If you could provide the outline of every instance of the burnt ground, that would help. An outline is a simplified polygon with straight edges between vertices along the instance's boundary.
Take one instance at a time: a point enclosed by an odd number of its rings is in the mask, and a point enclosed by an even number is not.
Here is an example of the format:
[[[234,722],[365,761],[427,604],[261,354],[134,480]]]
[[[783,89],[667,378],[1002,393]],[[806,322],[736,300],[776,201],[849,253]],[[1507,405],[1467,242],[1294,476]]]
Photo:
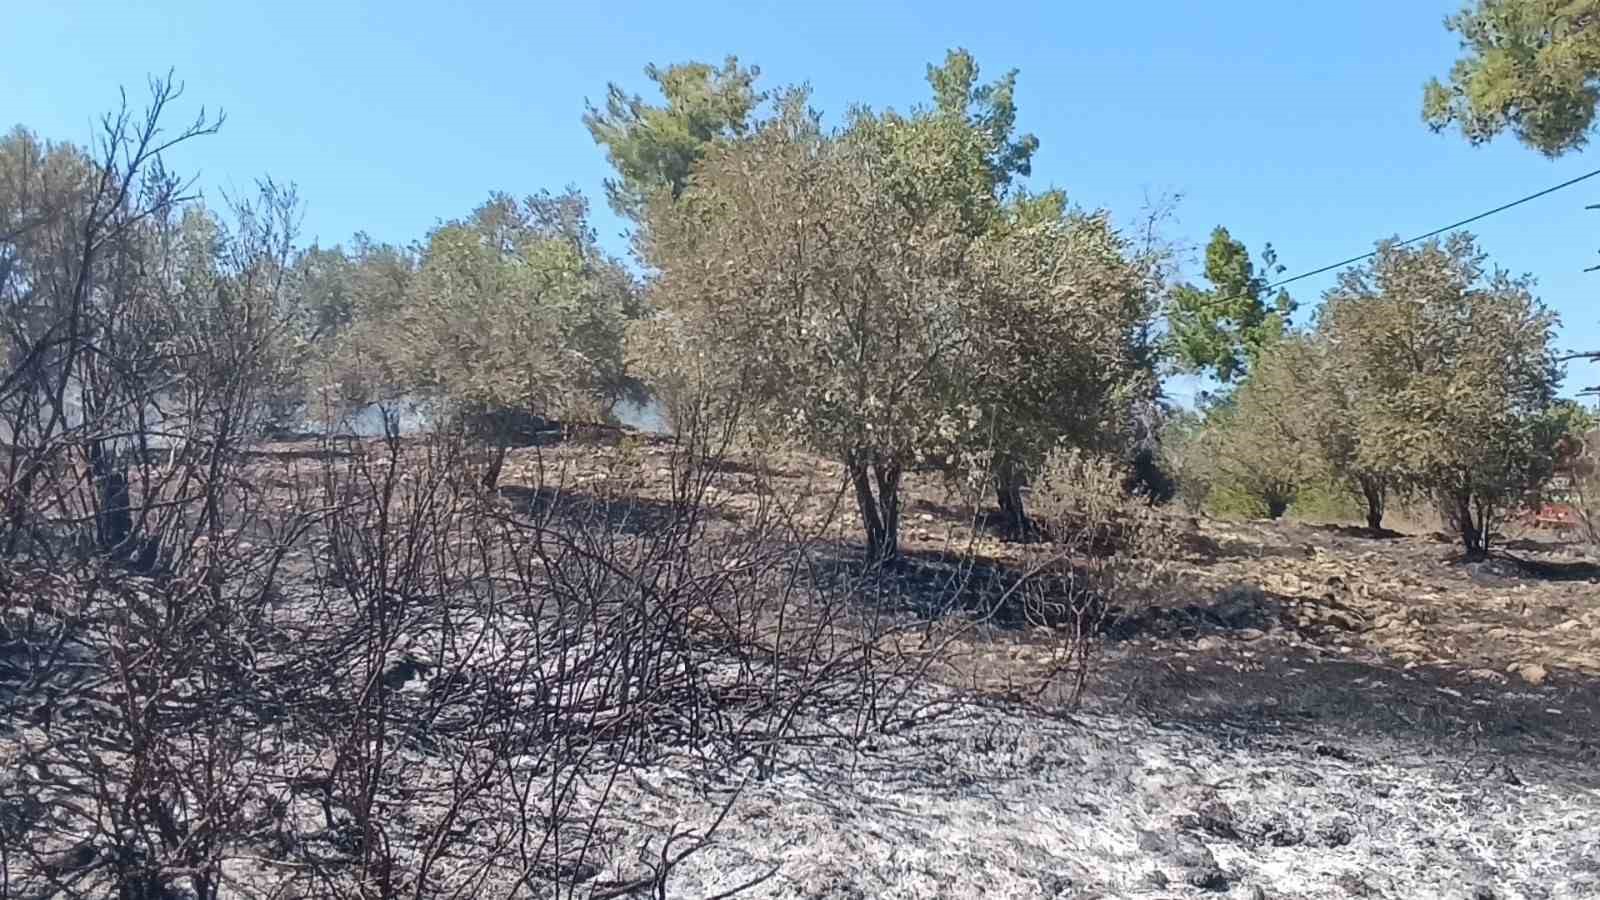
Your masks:
[[[1200,595],[1182,606],[1157,607],[1136,617],[1123,641],[1113,641],[1103,685],[1154,717],[1200,727],[1247,728],[1257,733],[1298,729],[1415,743],[1463,766],[1495,762],[1589,788],[1600,787],[1600,567],[1577,555],[1582,549],[1549,540],[1522,539],[1511,557],[1464,563],[1439,535],[1369,538],[1325,526],[1205,523],[1233,552],[1185,570]]]
[[[667,894],[703,897],[763,877],[754,897],[929,897],[1600,898],[1600,571],[1590,550],[1532,534],[1506,543],[1510,556],[1464,563],[1448,539],[1428,533],[1369,536],[1349,526],[1190,520],[1163,596],[1119,613],[1106,629],[1083,707],[1053,705],[1050,692],[1015,689],[1046,672],[1060,642],[1054,632],[995,621],[942,645],[941,683],[917,688],[924,722],[864,744],[789,750],[769,777],[755,779],[720,829],[714,850],[684,865]],[[784,497],[790,515],[849,547],[856,536],[836,466],[802,457],[730,464],[709,493],[713,526],[735,528],[766,492]],[[930,585],[985,572],[1002,579],[1027,553],[964,513],[936,478],[919,476],[909,484],[908,555]],[[669,494],[664,446],[542,448],[537,462],[569,492],[624,480],[634,495],[617,520],[642,526]],[[716,819],[718,795],[690,777],[688,764],[635,773],[626,833],[646,846],[668,821],[705,829]],[[504,475],[512,498],[533,481],[533,451],[518,451]],[[631,873],[627,854],[617,854],[605,874],[623,882]],[[826,526],[830,508],[845,514]]]

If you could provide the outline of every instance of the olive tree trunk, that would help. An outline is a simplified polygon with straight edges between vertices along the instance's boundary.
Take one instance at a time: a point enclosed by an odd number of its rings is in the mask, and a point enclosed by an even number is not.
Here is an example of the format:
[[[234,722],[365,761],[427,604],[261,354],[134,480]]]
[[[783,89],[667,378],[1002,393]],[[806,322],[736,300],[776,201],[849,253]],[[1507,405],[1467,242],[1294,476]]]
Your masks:
[[[899,491],[902,471],[898,464],[872,460],[856,459],[847,464],[862,520],[867,544],[867,560],[870,565],[895,561],[899,553],[900,498]]]
[[[1380,479],[1362,475],[1359,479],[1359,485],[1366,507],[1366,521],[1368,529],[1375,533],[1381,532],[1383,519],[1386,509],[1387,490],[1384,482]]]
[[[1029,521],[1025,509],[1022,491],[1024,483],[1021,467],[1014,461],[1008,459],[997,464],[994,476],[997,501],[1002,517],[1003,526],[1007,534],[1018,537],[1025,535],[1029,529]]]

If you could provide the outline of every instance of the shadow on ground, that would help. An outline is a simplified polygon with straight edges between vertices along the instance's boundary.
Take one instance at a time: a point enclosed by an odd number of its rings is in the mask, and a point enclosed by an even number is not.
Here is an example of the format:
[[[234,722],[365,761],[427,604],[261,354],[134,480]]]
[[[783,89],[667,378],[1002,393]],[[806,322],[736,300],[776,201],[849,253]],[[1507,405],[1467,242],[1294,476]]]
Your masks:
[[[1584,561],[1561,562],[1525,558],[1502,552],[1494,554],[1486,563],[1510,566],[1510,575],[1514,577],[1533,578],[1549,581],[1587,581],[1600,578],[1600,563]]]
[[[865,605],[933,619],[961,612],[999,625],[1016,627],[1028,624],[1021,604],[1020,573],[1009,563],[969,553],[906,549],[892,562],[869,565],[859,544],[831,542],[814,548],[813,568],[816,587],[832,591],[847,590]]]
[[[1403,745],[1408,753],[1461,764],[1465,778],[1493,762],[1505,778],[1524,776],[1600,788],[1600,678],[1569,670],[1554,670],[1538,685],[1518,675],[1443,666],[1402,666],[1376,654],[1343,648],[1345,631],[1336,615],[1308,623],[1293,613],[1299,599],[1243,586],[1221,592],[1207,602],[1106,615],[1102,624],[1105,652],[1086,701],[1107,711],[1135,711],[1161,724],[1197,730],[1225,742],[1264,740],[1307,744],[1332,755],[1373,753],[1388,745]],[[817,570],[843,580],[864,600],[931,617],[959,610],[1014,634],[1020,643],[1055,640],[1028,630],[1041,622],[1031,598],[1017,588],[1019,570],[1003,561],[929,552],[908,552],[895,565],[868,570],[853,548],[840,546]]]
[[[1600,678],[1561,670],[1536,687],[1513,677],[1502,681],[1443,667],[1402,668],[1381,662],[1341,659],[1313,645],[1231,644],[1209,652],[1112,651],[1097,679],[1092,705],[1137,711],[1161,723],[1196,729],[1224,740],[1300,740],[1334,748],[1328,752],[1359,754],[1359,747],[1373,739],[1403,742],[1414,751],[1460,761],[1464,769],[1497,760],[1511,772],[1600,788]]]
[[[520,513],[536,519],[546,518],[571,526],[604,526],[607,530],[632,536],[647,536],[660,533],[682,523],[684,513],[671,501],[633,496],[611,498],[572,488],[532,487],[504,484],[499,487],[500,495]],[[727,514],[710,506],[700,506],[700,517],[732,521]]]
[[[1380,528],[1375,531],[1363,526],[1330,523],[1306,526],[1313,530],[1350,538],[1387,541],[1408,538],[1407,534],[1386,528]]]

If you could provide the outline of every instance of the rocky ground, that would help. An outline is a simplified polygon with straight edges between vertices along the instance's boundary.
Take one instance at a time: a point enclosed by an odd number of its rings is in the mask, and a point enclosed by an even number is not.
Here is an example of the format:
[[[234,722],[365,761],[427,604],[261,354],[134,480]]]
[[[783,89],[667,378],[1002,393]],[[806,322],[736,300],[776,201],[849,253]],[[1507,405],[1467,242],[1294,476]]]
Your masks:
[[[1194,520],[1165,597],[1122,613],[1108,629],[1084,707],[1071,712],[1000,689],[1013,675],[1043,670],[1059,639],[1049,632],[991,625],[950,643],[945,683],[919,686],[920,722],[860,745],[825,740],[789,748],[766,777],[751,779],[707,851],[684,862],[668,885],[668,896],[704,897],[756,880],[751,897],[927,897],[1552,898],[1600,898],[1600,568],[1588,550],[1535,535],[1506,543],[1509,554],[1483,562],[1461,562],[1449,540],[1427,533],[1375,536],[1344,526]],[[639,771],[610,788],[626,798],[613,854],[600,881],[623,884],[638,874],[640,854],[658,853],[669,823],[706,833],[733,784],[709,788],[687,762]],[[510,494],[542,472],[578,492],[621,479],[636,493],[628,515],[643,517],[669,493],[663,445],[518,450],[504,474]],[[834,466],[797,458],[730,463],[709,495],[722,526],[732,528],[769,493],[786,497],[795,518],[822,521],[840,498]],[[961,513],[935,479],[912,483],[907,544],[914,562],[956,552],[1001,570],[1026,553]],[[849,730],[849,723],[817,721],[796,728],[823,735]]]
[[[1506,542],[1507,557],[1469,564],[1443,534],[1370,536],[1347,526],[1200,520],[1192,552],[1177,564],[1176,592],[1116,626],[1082,712],[1060,719],[1017,704],[961,705],[946,718],[884,741],[870,753],[810,763],[755,786],[721,834],[727,850],[700,862],[705,892],[783,863],[762,891],[773,896],[1234,897],[1571,898],[1600,896],[1600,568],[1586,550],[1535,534]],[[948,494],[928,479],[914,487],[910,547],[925,554],[958,545],[1003,563],[1018,552],[950,509]],[[1015,669],[1050,654],[1052,638],[993,629],[968,648]],[[752,497],[753,475],[734,472],[720,500],[735,512]],[[790,464],[775,470],[795,488],[830,475],[822,466]]]
[[[1529,774],[1508,758],[1441,753],[1426,744],[1313,729],[1203,728],[1127,714],[1091,713],[1057,719],[1025,708],[958,704],[859,753],[806,751],[768,781],[753,783],[719,832],[716,849],[687,863],[671,884],[671,896],[701,897],[768,874],[754,896],[807,897],[1181,898],[1584,898],[1600,896],[1600,797],[1590,785]],[[642,821],[709,824],[711,812],[678,772],[643,772],[635,800]]]

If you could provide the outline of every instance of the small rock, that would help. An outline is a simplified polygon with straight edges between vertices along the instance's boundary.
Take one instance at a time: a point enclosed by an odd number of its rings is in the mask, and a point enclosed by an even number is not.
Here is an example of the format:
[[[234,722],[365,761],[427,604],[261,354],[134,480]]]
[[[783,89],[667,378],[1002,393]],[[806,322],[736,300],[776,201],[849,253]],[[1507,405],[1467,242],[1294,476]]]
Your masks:
[[[1260,618],[1268,599],[1263,589],[1259,586],[1240,583],[1229,586],[1218,594],[1211,614],[1222,623],[1230,627],[1243,627],[1255,624]]]
[[[1068,897],[1073,896],[1074,882],[1072,875],[1066,872],[1051,872],[1041,877],[1040,884],[1043,897]]]
[[[1342,819],[1333,819],[1319,824],[1314,830],[1314,835],[1317,843],[1323,847],[1332,848],[1338,848],[1348,845],[1354,838],[1353,831],[1349,822]]]
[[[99,856],[99,850],[92,842],[85,840],[68,849],[44,856],[38,860],[38,867],[41,872],[53,879],[63,879],[93,864]]]
[[[1360,628],[1355,622],[1345,615],[1337,613],[1331,613],[1325,618],[1325,623],[1331,628],[1343,631],[1355,631]]]
[[[1179,833],[1173,841],[1168,856],[1174,864],[1189,870],[1217,869],[1217,863],[1210,849],[1203,843],[1191,835]]]
[[[1186,874],[1185,881],[1194,887],[1209,891],[1224,891],[1228,890],[1229,885],[1226,877],[1219,867],[1211,866],[1211,867],[1192,870]]]
[[[433,667],[430,661],[409,653],[405,653],[391,663],[382,674],[381,678],[383,685],[392,690],[401,690],[407,688],[408,684],[416,679],[426,678],[428,673]]]
[[[1237,841],[1240,837],[1234,812],[1225,802],[1215,797],[1201,803],[1195,812],[1196,827],[1206,833],[1222,840]]]
[[[1171,842],[1163,835],[1156,832],[1140,829],[1136,829],[1138,849],[1146,852],[1164,854],[1170,851]]]
[[[1259,885],[1252,885],[1249,889],[1246,895],[1249,900],[1267,900],[1267,894],[1264,888]]]
[[[1519,676],[1530,685],[1535,686],[1541,685],[1548,677],[1548,670],[1543,666],[1536,663],[1527,663],[1513,666],[1511,671]]]
[[[1145,882],[1155,888],[1162,889],[1169,886],[1170,880],[1163,872],[1158,869],[1153,869],[1145,874]]]
[[[1344,890],[1347,895],[1353,897],[1365,897],[1372,896],[1374,892],[1372,888],[1359,873],[1351,872],[1345,872],[1336,877],[1335,883]]]
[[[1212,636],[1204,636],[1195,641],[1194,646],[1197,651],[1206,652],[1221,649],[1224,645],[1224,641],[1218,637]]]
[[[1275,847],[1293,847],[1304,843],[1305,838],[1298,824],[1280,813],[1272,812],[1251,823],[1245,830],[1254,840]]]
[[[1313,752],[1317,757],[1330,758],[1349,763],[1355,763],[1360,761],[1360,756],[1347,748],[1325,743],[1319,743],[1314,747]]]

